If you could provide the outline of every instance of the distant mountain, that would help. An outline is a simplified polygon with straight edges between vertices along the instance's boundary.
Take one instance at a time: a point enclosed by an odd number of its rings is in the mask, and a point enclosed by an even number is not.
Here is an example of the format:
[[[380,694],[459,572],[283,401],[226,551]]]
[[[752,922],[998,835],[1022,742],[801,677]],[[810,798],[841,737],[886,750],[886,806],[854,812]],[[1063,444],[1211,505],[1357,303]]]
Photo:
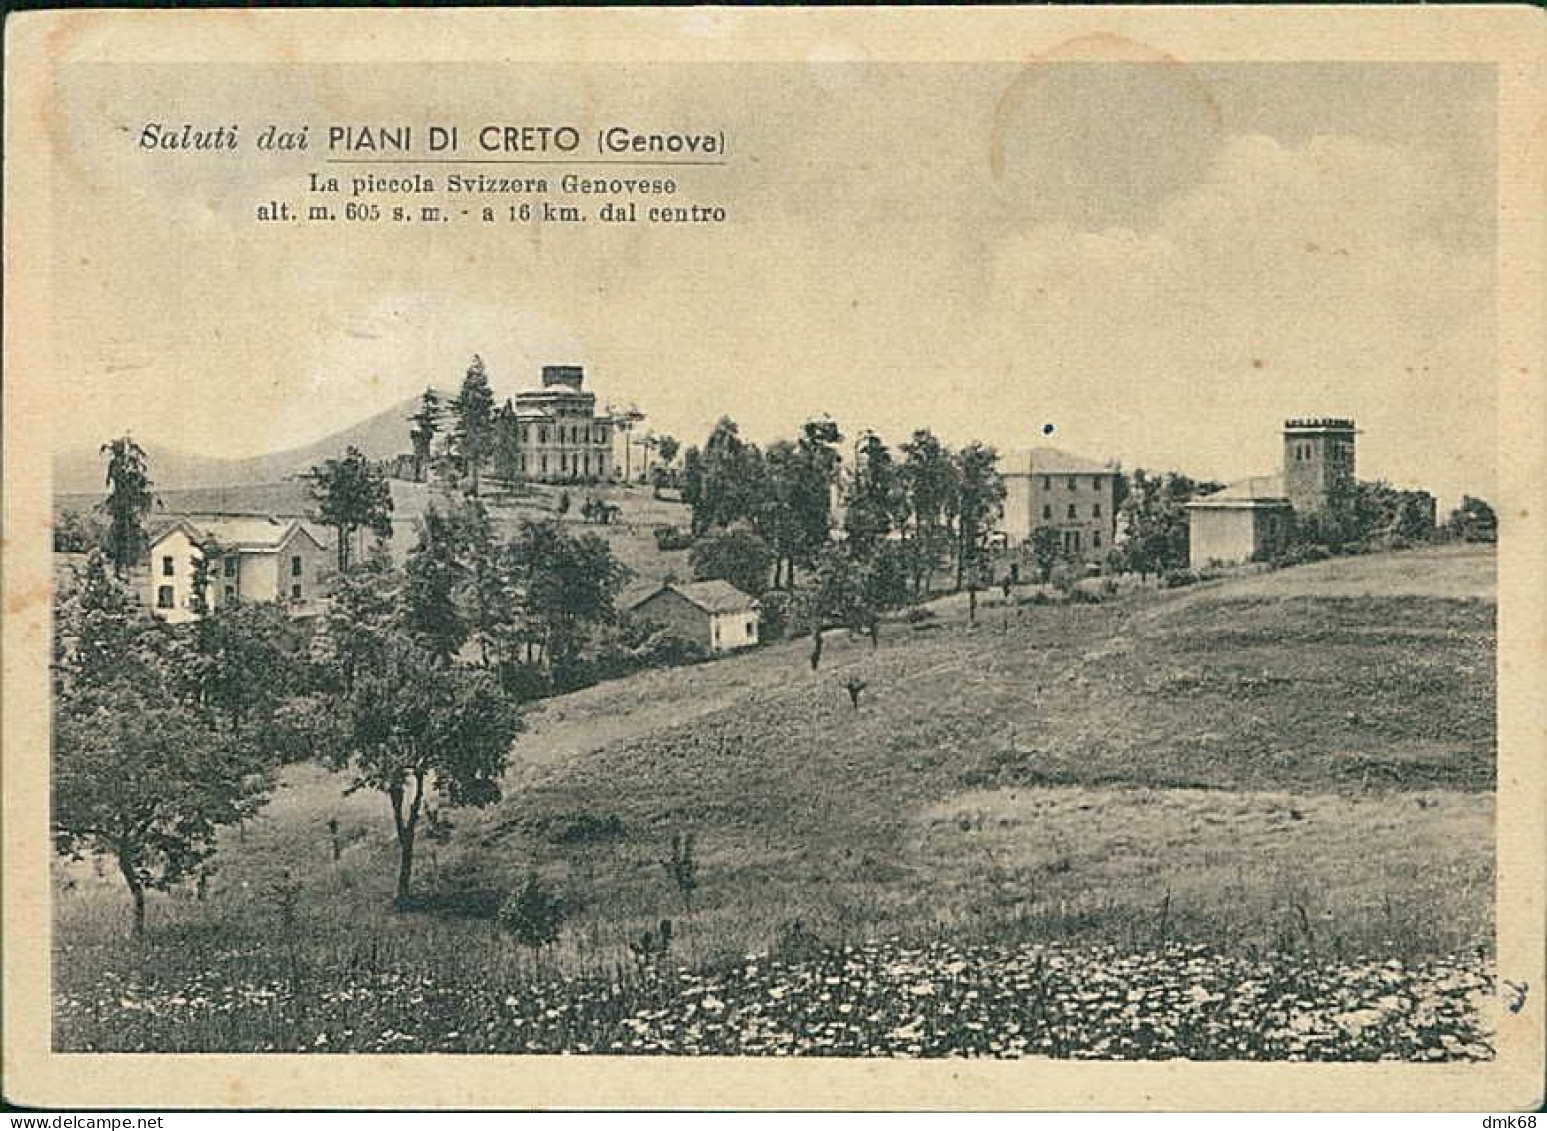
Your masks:
[[[145,445],[154,488],[216,487],[279,482],[303,472],[326,459],[340,455],[349,446],[357,447],[369,458],[382,459],[410,450],[408,418],[420,405],[416,396],[308,445],[281,452],[239,459],[226,459],[198,455],[159,445]],[[55,494],[96,493],[103,491],[106,464],[98,449],[72,449],[54,455],[54,490]]]

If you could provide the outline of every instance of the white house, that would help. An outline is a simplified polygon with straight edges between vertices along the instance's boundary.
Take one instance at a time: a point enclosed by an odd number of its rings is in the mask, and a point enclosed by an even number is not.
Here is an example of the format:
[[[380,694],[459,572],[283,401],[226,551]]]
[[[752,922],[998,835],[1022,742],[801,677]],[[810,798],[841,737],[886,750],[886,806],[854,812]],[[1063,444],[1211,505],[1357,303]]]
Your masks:
[[[212,609],[235,600],[279,602],[293,615],[311,615],[321,611],[318,602],[325,594],[326,571],[330,568],[330,553],[322,541],[299,520],[284,521],[271,517],[181,518],[155,536],[150,545],[148,605],[156,615],[176,624],[198,618],[192,604],[197,561],[207,561],[206,601]]]
[[[625,610],[638,619],[660,624],[676,635],[699,644],[711,652],[725,652],[754,645],[758,642],[760,602],[724,580],[708,580],[684,583],[676,582],[663,584],[625,603]]]

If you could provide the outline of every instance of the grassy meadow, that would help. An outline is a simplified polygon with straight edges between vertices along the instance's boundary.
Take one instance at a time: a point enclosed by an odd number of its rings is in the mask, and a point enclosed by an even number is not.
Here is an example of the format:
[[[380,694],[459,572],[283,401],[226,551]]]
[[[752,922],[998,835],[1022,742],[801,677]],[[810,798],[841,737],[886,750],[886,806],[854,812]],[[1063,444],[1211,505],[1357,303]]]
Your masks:
[[[437,911],[392,911],[394,848],[387,802],[313,766],[292,766],[262,816],[223,840],[219,871],[202,900],[189,891],[153,900],[145,942],[130,942],[122,883],[85,865],[60,870],[54,936],[57,1046],[66,1049],[358,1049],[1268,1057],[1488,1056],[1476,1006],[1488,992],[1493,931],[1494,561],[1491,547],[1456,546],[1329,562],[1172,591],[1138,591],[1089,606],[984,598],[973,626],[960,599],[936,601],[932,620],[886,624],[879,644],[830,636],[817,672],[801,639],[694,667],[651,671],[534,705],[515,747],[503,801],[484,811],[456,811],[449,843],[421,845],[416,883]],[[565,899],[561,941],[536,955],[501,934],[480,909],[536,871]],[[675,835],[693,834],[697,884],[682,892],[662,867]],[[641,935],[672,920],[671,951],[642,958]],[[338,820],[342,847],[335,861],[328,820]],[[864,681],[857,708],[842,685]]]

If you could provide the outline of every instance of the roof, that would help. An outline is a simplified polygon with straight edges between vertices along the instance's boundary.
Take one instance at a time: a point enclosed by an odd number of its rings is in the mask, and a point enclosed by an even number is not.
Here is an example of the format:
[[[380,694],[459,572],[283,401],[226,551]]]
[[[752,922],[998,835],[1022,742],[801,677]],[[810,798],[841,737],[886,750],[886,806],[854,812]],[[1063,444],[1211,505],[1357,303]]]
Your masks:
[[[1279,475],[1265,475],[1243,479],[1232,483],[1218,491],[1191,501],[1186,505],[1193,507],[1233,508],[1286,506],[1290,505],[1284,490],[1283,476]]]
[[[628,608],[635,609],[663,592],[672,591],[702,610],[711,614],[754,611],[760,607],[758,601],[725,580],[706,580],[691,582],[676,582],[659,585],[628,603]]]
[[[179,528],[196,544],[212,542],[222,549],[252,552],[275,552],[298,531],[324,549],[325,543],[304,524],[295,519],[283,521],[272,516],[222,516],[213,518],[183,517],[160,531],[152,541],[152,547]]]
[[[1002,473],[1012,475],[1045,474],[1112,474],[1117,470],[1113,465],[1048,446],[1004,452],[1001,461]]]

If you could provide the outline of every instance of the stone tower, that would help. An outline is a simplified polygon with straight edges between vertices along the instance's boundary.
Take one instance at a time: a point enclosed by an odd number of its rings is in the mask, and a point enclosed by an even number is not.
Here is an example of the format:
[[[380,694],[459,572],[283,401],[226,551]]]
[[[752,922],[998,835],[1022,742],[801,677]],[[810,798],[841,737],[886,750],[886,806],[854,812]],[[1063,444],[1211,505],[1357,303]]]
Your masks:
[[[1284,491],[1295,511],[1302,514],[1325,510],[1336,491],[1353,486],[1355,474],[1355,446],[1356,428],[1353,420],[1340,418],[1308,418],[1287,420],[1284,426]]]

